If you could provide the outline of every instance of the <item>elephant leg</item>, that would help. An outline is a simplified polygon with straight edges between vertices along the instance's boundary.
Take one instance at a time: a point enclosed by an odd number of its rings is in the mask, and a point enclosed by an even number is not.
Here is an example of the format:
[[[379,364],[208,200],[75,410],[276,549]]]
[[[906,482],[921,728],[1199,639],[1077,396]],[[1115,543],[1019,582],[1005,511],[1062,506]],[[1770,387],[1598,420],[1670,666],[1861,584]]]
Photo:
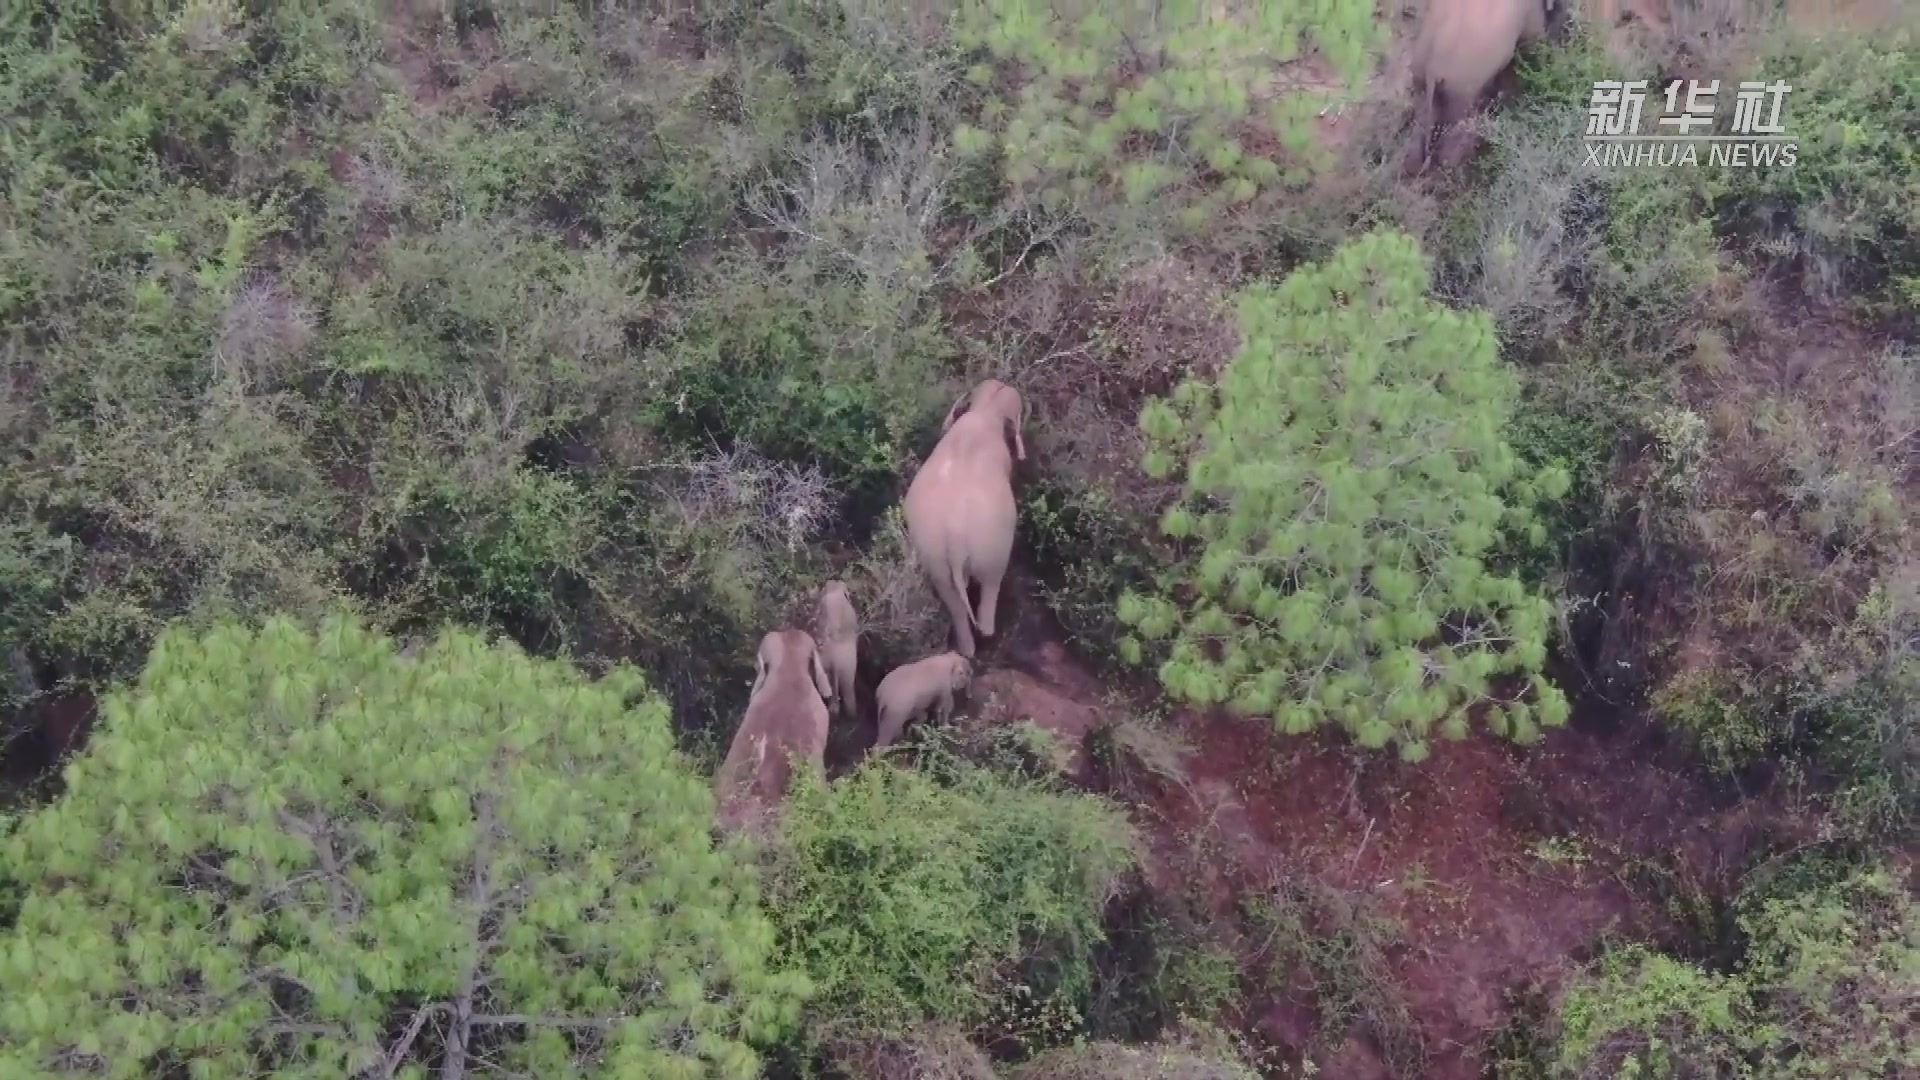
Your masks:
[[[995,622],[1000,589],[1008,565],[1009,555],[1001,557],[995,566],[980,568],[977,572],[980,596],[978,610],[977,624],[982,635],[991,636],[995,634]],[[962,653],[967,656],[971,657],[971,653]]]
[[[908,718],[905,714],[899,714],[883,710],[878,722],[876,739],[873,748],[876,751],[892,744],[899,736]]]
[[[937,595],[947,609],[952,622],[956,641],[955,651],[965,657],[972,658],[975,653],[975,643],[972,631],[972,614],[964,586],[964,577],[956,581],[957,576],[945,566],[937,566],[928,574]]]

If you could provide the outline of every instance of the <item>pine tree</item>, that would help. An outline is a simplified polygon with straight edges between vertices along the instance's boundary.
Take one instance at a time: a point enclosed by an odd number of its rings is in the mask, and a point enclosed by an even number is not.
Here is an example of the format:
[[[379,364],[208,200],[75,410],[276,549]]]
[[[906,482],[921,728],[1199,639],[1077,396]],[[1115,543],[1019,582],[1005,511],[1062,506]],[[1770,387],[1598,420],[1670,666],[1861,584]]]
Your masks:
[[[1201,229],[1230,208],[1248,203],[1263,189],[1303,182],[1329,161],[1312,137],[1311,117],[1327,103],[1298,93],[1260,93],[1255,85],[1314,46],[1356,89],[1368,74],[1385,33],[1371,0],[1324,0],[1320,3],[1221,7],[1202,0],[1125,0],[1078,4],[1039,0],[966,0],[954,19],[959,43],[992,60],[972,68],[971,77],[981,85],[1018,84],[1017,92],[989,95],[978,125],[956,131],[956,144],[964,153],[1000,153],[1009,183],[1057,206],[1106,190],[1128,208],[1173,210],[1173,223],[1190,230]],[[1278,155],[1254,152],[1248,140],[1277,143]]]
[[[1552,604],[1488,563],[1507,539],[1545,540],[1532,508],[1565,492],[1568,478],[1557,468],[1531,474],[1502,435],[1518,396],[1517,378],[1498,358],[1490,316],[1452,310],[1427,297],[1428,271],[1413,239],[1381,230],[1347,243],[1325,263],[1246,290],[1239,301],[1244,344],[1215,384],[1193,379],[1142,409],[1141,423],[1150,445],[1144,468],[1155,478],[1181,473],[1186,497],[1166,513],[1161,528],[1192,554],[1157,595],[1124,595],[1118,614],[1136,632],[1121,648],[1138,662],[1150,641],[1163,647],[1160,681],[1178,699],[1269,717],[1290,734],[1337,722],[1368,749],[1394,743],[1409,761],[1425,758],[1431,736],[1464,737],[1475,705],[1492,731],[1526,743],[1567,717],[1565,696],[1541,675]]]
[[[231,1078],[424,1077],[430,1061],[442,1077],[753,1078],[760,1068],[754,1045],[794,1022],[806,980],[770,969],[772,938],[751,868],[712,841],[709,785],[678,759],[665,707],[630,670],[591,683],[570,666],[452,629],[409,659],[384,638],[343,617],[310,632],[287,620],[162,635],[136,687],[107,696],[90,748],[67,768],[65,796],[22,821],[3,852],[24,895],[17,922],[0,947],[0,1075]]]

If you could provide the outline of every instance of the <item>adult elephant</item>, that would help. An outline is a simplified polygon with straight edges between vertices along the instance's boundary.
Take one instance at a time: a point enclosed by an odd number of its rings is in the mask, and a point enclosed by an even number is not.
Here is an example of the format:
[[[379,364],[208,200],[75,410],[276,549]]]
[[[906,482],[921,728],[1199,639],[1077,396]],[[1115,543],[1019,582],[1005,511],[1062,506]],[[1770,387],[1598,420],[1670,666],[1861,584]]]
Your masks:
[[[1403,164],[1403,175],[1412,176],[1424,172],[1429,162],[1429,143],[1437,133],[1443,142],[1435,154],[1444,168],[1460,164],[1462,143],[1451,138],[1451,129],[1478,108],[1497,76],[1511,64],[1519,47],[1545,37],[1548,13],[1557,0],[1428,0],[1417,37],[1413,59],[1414,88],[1418,98],[1414,131]]]
[[[765,634],[757,651],[755,681],[750,691],[748,708],[715,779],[719,826],[726,832],[760,832],[769,824],[790,787],[792,765],[797,761],[822,776],[831,715],[825,701],[834,694],[815,639],[803,630],[785,629]]]
[[[1002,381],[989,378],[953,404],[943,424],[943,436],[910,485],[905,497],[904,515],[911,544],[920,565],[952,619],[956,653],[971,659],[975,653],[974,633],[993,636],[998,592],[1011,556],[1017,513],[1011,479],[1014,461],[1024,460],[1023,427],[1026,407],[1020,393]],[[979,586],[978,611],[969,605],[967,590],[971,583]]]

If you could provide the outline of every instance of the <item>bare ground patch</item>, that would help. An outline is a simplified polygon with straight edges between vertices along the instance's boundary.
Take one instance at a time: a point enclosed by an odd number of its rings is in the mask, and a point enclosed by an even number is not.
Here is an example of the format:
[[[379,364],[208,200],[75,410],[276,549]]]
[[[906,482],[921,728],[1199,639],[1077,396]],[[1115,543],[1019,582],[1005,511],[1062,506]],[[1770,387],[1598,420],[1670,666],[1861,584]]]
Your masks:
[[[1713,895],[1732,888],[1754,850],[1804,839],[1806,831],[1768,796],[1742,798],[1685,770],[1643,721],[1588,714],[1525,750],[1484,739],[1442,745],[1420,766],[1359,756],[1327,739],[1285,739],[1258,721],[1189,712],[1143,726],[1128,689],[1096,675],[1049,635],[1044,613],[1030,598],[1010,596],[1012,621],[984,657],[969,711],[977,725],[1029,720],[1059,737],[1074,776],[1126,799],[1148,840],[1148,888],[1165,897],[1199,897],[1230,940],[1254,986],[1226,1017],[1256,1044],[1272,1048],[1276,1070],[1312,1051],[1320,1076],[1343,1080],[1399,1075],[1464,1080],[1482,1076],[1488,1043],[1512,1016],[1520,993],[1552,993],[1612,935],[1642,939],[1676,932],[1667,881]],[[1277,895],[1309,898],[1309,910],[1394,928],[1371,961],[1387,974],[1366,991],[1388,1017],[1346,1017],[1347,1031],[1324,1030],[1328,976],[1292,966],[1259,982],[1280,955],[1248,906]],[[1127,724],[1152,742],[1153,761],[1132,763],[1146,782],[1117,785],[1091,772],[1084,742],[1113,724]]]

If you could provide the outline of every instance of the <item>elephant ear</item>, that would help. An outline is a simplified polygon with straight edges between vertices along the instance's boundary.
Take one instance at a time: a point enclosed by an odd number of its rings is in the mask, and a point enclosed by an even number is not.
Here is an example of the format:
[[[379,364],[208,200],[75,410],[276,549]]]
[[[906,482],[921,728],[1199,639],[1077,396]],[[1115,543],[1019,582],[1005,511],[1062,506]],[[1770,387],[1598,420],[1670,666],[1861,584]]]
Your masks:
[[[750,699],[758,694],[765,683],[770,667],[767,655],[769,641],[763,640],[756,654],[756,675],[749,694]]]
[[[1027,405],[1025,398],[1016,391],[1010,390],[1015,396],[1020,406],[1013,416],[1008,417],[1008,422],[1011,426],[1015,459],[1019,461],[1024,461],[1025,455],[1022,431],[1026,417]]]

